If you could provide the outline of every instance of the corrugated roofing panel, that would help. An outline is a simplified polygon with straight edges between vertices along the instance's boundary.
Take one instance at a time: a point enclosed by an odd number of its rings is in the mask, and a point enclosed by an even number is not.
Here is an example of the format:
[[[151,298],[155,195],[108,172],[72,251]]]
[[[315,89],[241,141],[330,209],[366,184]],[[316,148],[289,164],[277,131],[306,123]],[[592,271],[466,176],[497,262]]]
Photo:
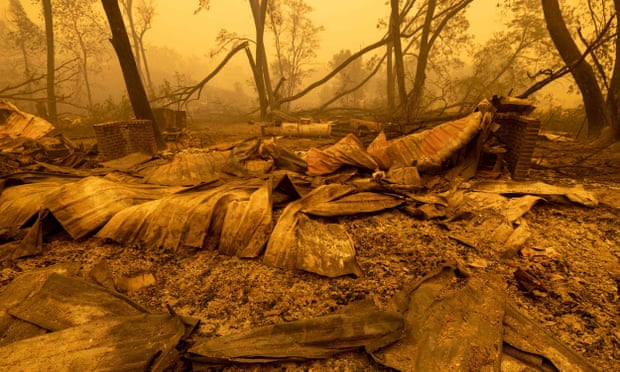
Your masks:
[[[179,189],[151,185],[125,184],[115,182],[96,177],[87,177],[78,182],[65,185],[49,194],[44,204],[51,212],[73,239],[79,239],[93,232],[102,226],[117,213],[126,208],[149,201],[161,198]]]
[[[14,137],[27,137],[35,140],[41,138],[54,129],[53,125],[40,117],[20,111],[18,108],[9,102],[4,101],[0,101],[0,110],[6,111],[10,113],[5,121],[4,125],[0,125],[0,136],[4,135]]]

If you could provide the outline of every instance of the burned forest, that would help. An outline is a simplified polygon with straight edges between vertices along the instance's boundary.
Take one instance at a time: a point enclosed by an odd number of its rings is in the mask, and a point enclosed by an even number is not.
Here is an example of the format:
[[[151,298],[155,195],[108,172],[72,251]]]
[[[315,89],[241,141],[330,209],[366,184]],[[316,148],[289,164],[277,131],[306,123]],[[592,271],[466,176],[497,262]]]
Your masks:
[[[0,370],[42,371],[620,371],[620,15],[620,2],[607,0],[417,1],[196,0],[174,4],[162,0],[0,1],[0,265]]]

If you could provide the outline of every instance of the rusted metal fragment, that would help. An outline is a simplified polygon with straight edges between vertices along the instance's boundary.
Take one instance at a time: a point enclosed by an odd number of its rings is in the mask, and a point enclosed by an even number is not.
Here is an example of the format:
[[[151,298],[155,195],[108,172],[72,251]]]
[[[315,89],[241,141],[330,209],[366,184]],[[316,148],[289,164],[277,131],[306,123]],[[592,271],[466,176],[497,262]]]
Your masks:
[[[502,320],[504,316],[505,295],[492,280],[464,277],[456,267],[444,267],[428,275],[420,281],[405,286],[393,299],[390,308],[403,314],[405,321],[405,337],[393,344],[373,354],[374,358],[382,364],[398,370],[421,371],[432,370],[499,371],[503,333]]]
[[[271,232],[272,228],[271,189],[271,185],[267,183],[250,195],[248,199],[244,199],[232,200],[227,207],[218,248],[221,253],[243,257],[256,257],[261,254]]]
[[[547,371],[596,371],[585,359],[548,334],[516,309],[515,305],[508,300],[503,289],[503,280],[493,275],[471,276],[456,266],[446,266],[436,270],[417,282],[405,285],[392,299],[389,309],[401,312],[405,320],[405,336],[400,340],[372,354],[377,362],[398,370],[415,371],[437,370],[474,371],[534,370]]]
[[[591,192],[585,190],[582,185],[576,185],[572,187],[565,187],[552,185],[537,181],[524,182],[506,181],[484,181],[476,183],[472,187],[472,191],[477,191],[504,194],[525,194],[543,196],[548,196],[555,195],[564,196],[570,201],[590,207],[595,207],[599,204],[596,196]]]
[[[322,175],[332,173],[344,164],[332,155],[326,152],[313,147],[307,151],[306,158],[308,170],[308,174],[318,175]]]
[[[149,311],[118,293],[80,279],[54,273],[50,275],[40,290],[14,307],[8,310],[9,314],[17,318],[37,325],[50,331],[56,331],[72,327],[106,317],[137,315]]]
[[[534,207],[534,206],[539,200],[544,200],[539,197],[530,195],[526,195],[518,198],[513,198],[509,200],[504,211],[507,221],[512,223],[521,217]]]
[[[95,177],[89,177],[80,181],[62,186],[49,194],[44,204],[73,239],[80,239],[95,231],[102,226],[117,213],[129,207],[166,196],[177,189],[151,185],[134,185],[118,183]]]
[[[402,185],[406,185],[418,187],[422,188],[423,183],[418,171],[417,167],[408,166],[410,167],[402,167],[398,168],[394,167],[389,169],[386,180],[391,183]]]
[[[440,168],[443,162],[448,159],[458,150],[464,147],[478,133],[481,128],[483,116],[482,112],[475,112],[465,117],[454,121],[444,123],[425,131],[413,134],[393,140],[390,144],[388,150],[391,161],[390,166],[406,166],[415,165],[422,171],[430,169]]]
[[[7,314],[0,315],[0,347],[21,340],[45,334],[46,330],[33,324],[13,317]]]
[[[20,228],[34,216],[42,206],[48,195],[60,188],[63,183],[55,182],[37,182],[39,183],[21,185],[10,187],[4,190],[0,196],[0,228]]]
[[[355,259],[355,249],[353,241],[342,225],[333,223],[325,223],[314,220],[303,214],[299,214],[298,218],[297,239],[297,257],[295,268],[329,277],[335,277],[350,274],[360,277],[364,274]]]
[[[24,339],[43,334],[46,330],[31,323],[16,318],[8,314],[8,310],[18,305],[37,293],[51,275],[54,273],[65,275],[76,275],[80,268],[78,264],[58,264],[42,269],[40,269],[25,273],[17,277],[0,292],[0,346]]]
[[[187,192],[168,196],[162,199],[127,208],[116,214],[100,231],[97,236],[115,241],[125,245],[135,245],[146,248],[165,248],[174,250],[184,247],[189,247],[194,249],[215,248],[224,238],[224,246],[228,254],[256,255],[265,243],[271,224],[270,184],[262,181],[258,184],[254,182],[231,184],[204,191]],[[234,216],[241,216],[243,224],[230,220]]]
[[[214,365],[226,363],[264,363],[327,358],[339,353],[364,347],[368,350],[375,350],[391,343],[402,334],[403,320],[400,313],[381,311],[370,301],[365,301],[359,304],[350,305],[341,312],[312,319],[305,319],[257,328],[234,335],[201,340],[189,350],[190,354],[189,359],[196,363]]]
[[[312,175],[323,175],[331,173],[335,171],[343,165],[349,165],[361,168],[373,170],[378,168],[377,162],[366,151],[360,140],[354,134],[349,134],[333,145],[324,150],[312,148],[308,151],[306,160],[308,165],[308,173]]]
[[[2,111],[2,117],[5,117],[4,123],[0,123],[0,136],[19,137],[23,137],[33,139],[35,140],[41,138],[54,129],[54,126],[50,123],[43,119],[34,115],[26,113],[20,110],[14,105],[6,101],[0,101],[0,111]]]
[[[352,215],[364,213],[371,213],[393,208],[397,207],[403,204],[404,200],[388,195],[370,192],[361,192],[344,196],[338,199],[319,204],[316,204],[301,211],[307,214],[326,217],[331,216],[339,216]]]
[[[504,343],[519,350],[525,355],[536,356],[546,361],[545,364],[552,364],[552,369],[544,369],[547,370],[572,371],[581,371],[585,372],[598,371],[586,359],[572,350],[549,334],[530,319],[519,311],[514,303],[508,302],[503,320],[504,338]],[[527,359],[520,364],[527,366]]]
[[[121,370],[134,371],[143,371],[147,370],[158,371],[164,370],[170,362],[170,355],[175,353],[175,348],[184,333],[184,326],[179,317],[165,314],[142,314],[134,316],[106,318],[64,330],[26,339],[0,347],[0,370],[17,370],[40,371],[44,370],[63,371],[73,370],[88,371],[117,371]]]
[[[305,172],[307,166],[306,161],[299,157],[294,152],[276,144],[275,139],[263,139],[259,148],[259,153],[264,157],[268,157],[273,158],[274,164],[277,168],[301,173]]]
[[[139,173],[144,176],[147,183],[158,185],[181,186],[192,186],[200,184],[213,182],[219,179],[218,173],[228,158],[228,152],[222,152],[217,151],[206,153],[201,152],[197,153],[181,152],[175,154],[172,162],[152,168],[148,168]]]
[[[331,184],[318,187],[301,199],[290,203],[283,211],[277,222],[269,239],[265,253],[263,258],[263,262],[268,265],[288,269],[294,269],[298,267],[298,262],[309,261],[299,257],[302,253],[300,250],[298,235],[298,231],[300,227],[300,211],[307,208],[339,198],[353,192],[355,187],[338,184]],[[339,275],[343,275],[352,274],[348,270],[343,272]],[[324,244],[328,245],[332,243],[326,240]]]
[[[19,258],[32,256],[40,254],[43,252],[43,234],[44,236],[43,222],[50,213],[46,210],[42,210],[38,212],[34,225],[28,228],[19,230],[17,233],[20,238],[22,234],[24,234],[23,238],[4,244],[0,246],[0,258],[11,260],[14,260]]]
[[[222,167],[222,172],[236,177],[261,176],[271,171],[274,164],[274,159],[268,156],[263,155],[260,150],[262,143],[261,138],[249,138],[239,143],[231,149],[230,153]]]
[[[511,224],[527,213],[535,206],[538,201],[545,200],[540,197],[531,195],[525,195],[520,197],[508,198],[498,193],[488,192],[469,192],[464,195],[465,202],[472,208],[478,210],[492,209],[500,213],[505,216],[505,222]]]
[[[374,159],[381,169],[385,170],[389,169],[392,162],[388,152],[389,143],[385,134],[382,130],[373,141],[368,145],[367,151]]]

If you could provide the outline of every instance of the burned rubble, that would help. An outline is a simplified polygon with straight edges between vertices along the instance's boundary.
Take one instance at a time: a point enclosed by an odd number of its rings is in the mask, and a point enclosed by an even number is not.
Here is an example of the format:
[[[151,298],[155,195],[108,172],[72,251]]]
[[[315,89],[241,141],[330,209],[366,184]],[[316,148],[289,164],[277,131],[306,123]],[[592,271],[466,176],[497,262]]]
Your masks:
[[[562,186],[526,179],[541,122],[529,116],[534,108],[529,101],[495,96],[469,115],[426,130],[390,139],[382,132],[366,147],[355,134],[348,134],[330,146],[295,152],[279,144],[278,138],[257,137],[206,148],[187,148],[175,152],[159,153],[144,121],[103,123],[96,130],[100,154],[60,136],[49,136],[54,128],[6,103],[1,109],[7,112],[1,142],[2,193],[0,197],[0,227],[4,243],[0,248],[2,261],[15,263],[27,256],[46,255],[46,245],[56,239],[110,243],[138,252],[196,258],[204,252],[244,259],[240,264],[266,266],[312,276],[314,282],[329,285],[330,280],[370,277],[369,265],[358,262],[359,240],[352,235],[353,218],[375,218],[382,213],[398,213],[410,220],[433,224],[462,250],[484,252],[485,260],[446,262],[422,276],[400,283],[384,304],[374,303],[372,294],[325,313],[302,319],[284,319],[282,311],[273,313],[277,321],[233,332],[205,335],[199,323],[210,320],[188,317],[173,305],[153,311],[129,298],[141,289],[156,287],[159,277],[147,271],[119,277],[102,260],[86,274],[75,266],[53,266],[21,274],[0,290],[3,307],[0,350],[5,368],[75,365],[85,369],[117,369],[121,367],[160,370],[183,362],[197,369],[243,363],[280,363],[329,358],[340,353],[364,350],[375,364],[399,370],[447,369],[458,364],[470,370],[596,370],[593,364],[531,320],[509,297],[504,277],[473,271],[503,261],[544,254],[528,244],[532,237],[527,214],[539,204],[554,202],[597,208],[599,196],[580,185]],[[526,296],[542,296],[549,290],[517,269],[513,271]],[[64,352],[50,352],[51,344],[65,343]]]

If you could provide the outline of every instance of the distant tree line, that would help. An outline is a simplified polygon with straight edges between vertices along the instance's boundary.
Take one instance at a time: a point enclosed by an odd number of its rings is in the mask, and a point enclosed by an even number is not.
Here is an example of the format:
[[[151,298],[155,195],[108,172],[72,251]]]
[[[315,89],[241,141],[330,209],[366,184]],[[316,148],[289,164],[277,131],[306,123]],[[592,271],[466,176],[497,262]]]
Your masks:
[[[474,0],[391,0],[386,3],[385,14],[378,17],[378,25],[367,25],[384,29],[384,37],[356,51],[345,44],[328,62],[318,62],[317,57],[323,25],[315,25],[312,16],[312,8],[306,0],[246,0],[254,21],[253,37],[240,36],[235,30],[221,30],[213,44],[212,57],[221,60],[216,68],[199,81],[163,91],[156,86],[166,84],[152,79],[145,46],[145,35],[152,28],[156,13],[155,0],[119,0],[139,74],[150,98],[160,104],[186,104],[199,98],[204,87],[238,54],[245,54],[256,98],[258,114],[263,121],[276,112],[295,110],[295,102],[320,88],[321,100],[315,109],[323,113],[336,108],[356,108],[372,110],[388,120],[407,122],[430,116],[462,114],[472,110],[479,101],[494,94],[509,94],[522,97],[539,96],[550,83],[560,78],[571,77],[569,89],[580,91],[590,136],[599,136],[608,127],[613,138],[620,138],[620,42],[618,35],[620,0],[579,0],[570,4],[553,0],[503,0],[496,5],[501,6],[506,26],[481,46],[470,33],[466,11]],[[0,97],[37,103],[41,112],[55,121],[57,101],[85,110],[96,110],[96,77],[104,61],[114,62],[109,42],[110,32],[99,1],[41,0],[40,7],[44,23],[31,19],[20,0],[9,0],[8,17],[0,23],[0,33],[5,52],[0,73]],[[209,9],[210,0],[198,0],[196,12]],[[317,71],[326,71],[322,76],[317,77]]]

